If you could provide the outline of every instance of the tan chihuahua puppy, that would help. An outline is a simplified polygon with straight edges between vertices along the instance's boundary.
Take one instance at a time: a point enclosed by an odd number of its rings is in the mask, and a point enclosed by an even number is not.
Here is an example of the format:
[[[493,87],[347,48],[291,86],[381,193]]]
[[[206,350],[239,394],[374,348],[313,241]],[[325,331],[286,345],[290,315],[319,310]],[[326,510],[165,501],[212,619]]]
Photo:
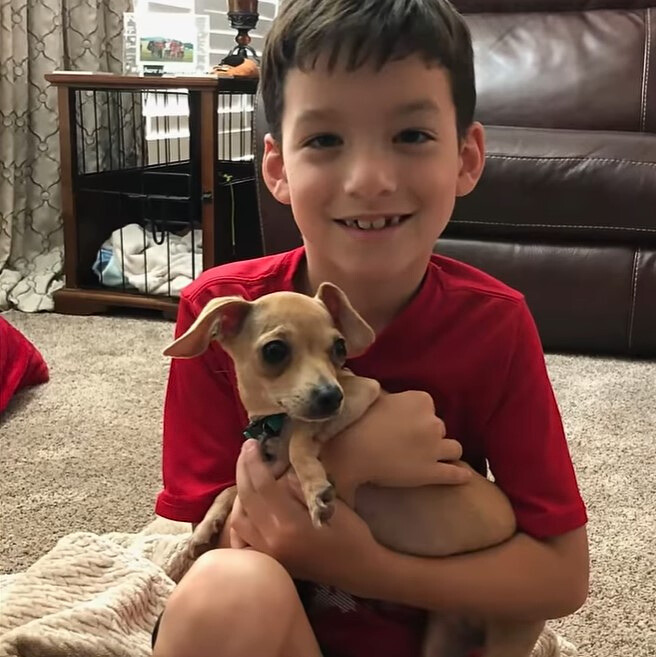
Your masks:
[[[318,527],[332,516],[335,494],[355,508],[380,543],[395,551],[422,556],[448,556],[490,547],[509,539],[517,530],[511,505],[499,488],[476,472],[469,483],[454,486],[436,485],[389,489],[384,482],[360,482],[355,496],[334,490],[319,459],[322,444],[360,418],[382,392],[377,381],[354,375],[344,367],[345,361],[364,352],[376,338],[372,330],[353,308],[344,293],[331,283],[322,283],[315,297],[289,292],[271,293],[251,302],[238,297],[218,297],[207,304],[191,327],[165,350],[164,354],[176,358],[191,358],[204,352],[215,338],[233,359],[240,397],[252,423],[246,433],[259,439],[264,456],[271,461],[277,477],[291,465],[297,474],[313,524]],[[461,657],[484,639],[486,657],[529,657],[545,623],[453,618],[431,613],[423,650],[423,657]],[[192,536],[190,549],[194,557],[214,547],[236,497],[236,486],[221,492]]]

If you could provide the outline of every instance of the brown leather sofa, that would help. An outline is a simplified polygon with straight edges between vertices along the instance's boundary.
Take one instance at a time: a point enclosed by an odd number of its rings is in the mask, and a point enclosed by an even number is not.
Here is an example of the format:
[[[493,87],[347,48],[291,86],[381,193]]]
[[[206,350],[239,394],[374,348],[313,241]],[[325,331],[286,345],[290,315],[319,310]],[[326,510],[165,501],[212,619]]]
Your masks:
[[[435,250],[481,268],[524,293],[534,315],[546,350],[648,357],[656,357],[656,3],[643,0],[454,0],[454,4],[467,16],[474,42],[478,96],[477,117],[487,129],[487,164],[477,190],[457,203],[452,222]],[[297,246],[301,242],[288,208],[277,203],[260,181],[258,160],[258,196],[265,254]],[[260,103],[257,110],[256,148],[257,152],[267,125]]]

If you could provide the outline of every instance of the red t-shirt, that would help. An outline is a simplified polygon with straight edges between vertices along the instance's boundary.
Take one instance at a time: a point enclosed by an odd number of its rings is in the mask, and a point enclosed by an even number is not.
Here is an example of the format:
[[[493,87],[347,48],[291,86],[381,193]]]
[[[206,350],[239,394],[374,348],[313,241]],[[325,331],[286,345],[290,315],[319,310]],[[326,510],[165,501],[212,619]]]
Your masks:
[[[437,413],[444,421],[449,435],[462,443],[465,460],[484,474],[487,461],[496,481],[512,502],[520,530],[539,539],[559,535],[584,525],[587,519],[573,469],[560,416],[547,373],[539,336],[523,296],[483,272],[451,259],[433,255],[418,294],[382,332],[366,354],[347,363],[356,374],[376,378],[387,391],[424,390],[433,397]],[[238,396],[231,360],[215,341],[204,355],[190,360],[172,360],[164,413],[163,467],[164,489],[157,498],[156,513],[179,521],[200,522],[218,492],[235,482],[235,466],[248,419]],[[380,603],[368,603],[322,587],[311,592],[308,613],[318,638],[327,653],[347,657],[367,655],[412,656],[419,654],[423,614]],[[287,253],[217,267],[207,271],[182,292],[175,335],[184,333],[210,298],[235,294],[251,300],[273,291],[293,290],[293,278],[306,253],[300,248]]]

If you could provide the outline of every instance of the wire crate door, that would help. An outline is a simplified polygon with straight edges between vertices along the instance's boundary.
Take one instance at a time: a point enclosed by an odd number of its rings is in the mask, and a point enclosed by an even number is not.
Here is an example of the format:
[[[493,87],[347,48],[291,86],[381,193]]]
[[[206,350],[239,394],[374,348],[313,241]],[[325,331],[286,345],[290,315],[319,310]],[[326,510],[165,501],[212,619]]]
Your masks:
[[[83,287],[111,288],[129,294],[154,295],[174,298],[205,269],[215,264],[213,154],[216,144],[216,95],[213,90],[155,89],[95,89],[89,93],[79,90],[76,94],[77,163],[74,181],[79,255],[77,277]]]

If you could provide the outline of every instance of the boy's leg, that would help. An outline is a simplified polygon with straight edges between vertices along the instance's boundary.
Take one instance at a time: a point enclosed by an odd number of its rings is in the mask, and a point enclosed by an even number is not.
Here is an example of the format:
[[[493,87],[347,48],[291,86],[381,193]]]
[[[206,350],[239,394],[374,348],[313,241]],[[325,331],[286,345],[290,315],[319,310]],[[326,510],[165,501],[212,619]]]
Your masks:
[[[291,578],[282,566],[272,558],[251,550],[218,549],[207,552],[198,559],[171,594],[162,617],[153,653],[153,657],[243,657],[248,654],[263,657],[321,657],[321,653]]]

